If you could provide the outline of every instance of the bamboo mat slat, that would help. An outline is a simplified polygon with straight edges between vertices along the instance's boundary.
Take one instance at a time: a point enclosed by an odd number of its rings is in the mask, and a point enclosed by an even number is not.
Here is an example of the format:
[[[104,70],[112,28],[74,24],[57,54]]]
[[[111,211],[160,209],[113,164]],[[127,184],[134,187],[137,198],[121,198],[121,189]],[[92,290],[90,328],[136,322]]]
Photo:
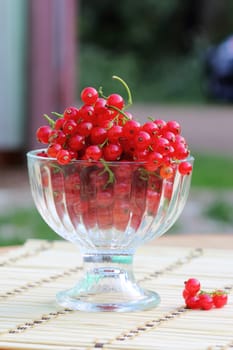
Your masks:
[[[161,297],[161,304],[152,310],[129,313],[87,313],[70,310],[57,305],[55,299],[56,292],[73,286],[82,273],[82,261],[78,249],[69,243],[61,241],[51,242],[36,240],[30,240],[23,246],[0,257],[0,349],[51,350],[105,349],[114,350],[123,349],[158,350],[220,350],[233,349],[233,250],[188,248],[184,247],[146,246],[139,249],[135,257],[134,268],[137,279],[144,287],[158,292]],[[224,289],[229,292],[229,300],[228,305],[221,309],[214,309],[210,311],[188,310],[184,307],[182,296],[183,282],[190,277],[200,278],[204,289]]]

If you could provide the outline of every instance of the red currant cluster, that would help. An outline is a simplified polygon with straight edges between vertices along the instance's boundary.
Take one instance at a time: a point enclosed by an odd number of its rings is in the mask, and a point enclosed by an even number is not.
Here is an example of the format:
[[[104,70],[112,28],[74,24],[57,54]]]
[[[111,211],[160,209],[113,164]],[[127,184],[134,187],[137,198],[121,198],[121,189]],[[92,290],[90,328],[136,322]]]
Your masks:
[[[227,302],[228,298],[227,293],[222,290],[216,290],[212,292],[206,292],[201,290],[201,286],[200,281],[194,278],[191,278],[185,282],[185,288],[183,291],[183,297],[184,297],[187,308],[194,309],[198,309],[209,310],[213,308],[214,307],[218,308],[222,308]]]
[[[121,78],[114,76],[113,78],[121,82],[126,89],[128,96],[128,101],[127,105],[121,95],[114,93],[106,97],[103,93],[102,88],[98,91],[92,87],[87,87],[82,90],[81,97],[83,104],[79,109],[75,107],[70,107],[66,108],[63,114],[53,113],[57,119],[55,120],[46,115],[45,116],[50,125],[41,126],[37,131],[37,138],[41,143],[48,144],[47,152],[39,155],[56,158],[59,164],[68,164],[70,161],[79,159],[91,161],[135,161],[144,162],[144,166],[147,171],[151,172],[159,170],[159,173],[162,178],[171,178],[174,173],[174,163],[179,163],[179,170],[182,175],[190,174],[192,170],[192,165],[186,159],[189,155],[188,147],[185,139],[181,134],[181,128],[178,122],[173,120],[166,122],[160,119],[152,120],[148,121],[141,125],[126,109],[132,104],[132,100],[131,93],[128,86]]]

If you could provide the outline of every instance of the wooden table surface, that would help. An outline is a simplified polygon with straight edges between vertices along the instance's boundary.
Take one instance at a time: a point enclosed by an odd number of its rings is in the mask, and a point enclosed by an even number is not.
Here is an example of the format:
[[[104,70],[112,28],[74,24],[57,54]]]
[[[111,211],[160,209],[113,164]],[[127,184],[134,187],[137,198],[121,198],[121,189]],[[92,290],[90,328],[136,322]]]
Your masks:
[[[152,241],[150,244],[156,245],[167,246],[193,247],[208,248],[232,249],[233,249],[233,230],[231,234],[226,234],[222,233],[216,234],[179,234],[181,235],[175,234],[166,234],[159,238]],[[5,247],[0,247],[0,252],[1,254],[17,248],[17,246],[9,246]]]

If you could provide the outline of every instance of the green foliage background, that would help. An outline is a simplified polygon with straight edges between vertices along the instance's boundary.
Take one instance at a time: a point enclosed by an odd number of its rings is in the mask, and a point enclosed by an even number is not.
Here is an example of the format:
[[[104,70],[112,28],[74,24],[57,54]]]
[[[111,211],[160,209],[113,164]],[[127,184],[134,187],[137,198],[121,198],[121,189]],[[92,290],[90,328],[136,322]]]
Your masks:
[[[113,2],[106,0],[80,0],[78,36],[80,40],[80,64],[79,75],[81,88],[90,84],[97,86],[104,84],[109,90],[113,89],[110,77],[114,74],[120,75],[129,83],[133,90],[137,91],[135,96],[137,101],[188,102],[205,102],[205,96],[203,92],[203,80],[202,63],[206,48],[219,42],[232,32],[233,22],[233,0],[168,0],[164,1],[146,0],[142,1],[120,0]]]

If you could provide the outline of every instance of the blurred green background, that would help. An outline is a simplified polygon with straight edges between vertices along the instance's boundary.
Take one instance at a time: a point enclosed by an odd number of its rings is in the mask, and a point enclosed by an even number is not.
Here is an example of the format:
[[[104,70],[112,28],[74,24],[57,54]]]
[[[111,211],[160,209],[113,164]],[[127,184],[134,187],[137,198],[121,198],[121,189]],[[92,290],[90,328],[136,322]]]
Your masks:
[[[207,48],[218,43],[231,33],[233,29],[233,2],[229,0],[218,1],[214,0],[170,0],[162,1],[146,0],[142,1],[122,0],[110,3],[106,0],[98,1],[86,0],[80,2],[80,22],[79,26],[80,48],[80,68],[79,75],[81,88],[90,84],[98,86],[104,83],[107,90],[111,91],[115,86],[109,78],[114,74],[122,76],[129,82],[134,92],[134,97],[137,102],[188,103],[208,103],[204,92],[203,69],[203,58]]]

